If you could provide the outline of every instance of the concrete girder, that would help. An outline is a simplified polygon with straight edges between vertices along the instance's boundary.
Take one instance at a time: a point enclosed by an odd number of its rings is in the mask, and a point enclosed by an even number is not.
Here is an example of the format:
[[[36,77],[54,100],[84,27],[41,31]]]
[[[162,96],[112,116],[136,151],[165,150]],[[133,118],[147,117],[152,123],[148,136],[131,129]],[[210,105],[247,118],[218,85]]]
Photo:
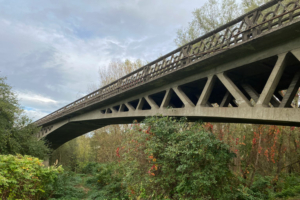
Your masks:
[[[54,131],[63,126],[69,122],[69,120],[64,120],[62,121],[61,121],[52,125],[44,127],[42,127],[42,128],[39,132],[37,136],[40,139],[47,136],[49,134]]]
[[[164,97],[160,108],[163,109],[161,108],[166,108],[168,105],[170,101],[171,97],[173,91],[169,88],[169,89],[166,90],[166,93]]]
[[[258,107],[267,107],[271,99],[278,84],[281,77],[286,66],[286,57],[287,53],[283,53],[283,54],[278,55],[278,59],[274,68],[273,69],[271,74],[255,106]]]
[[[190,100],[182,90],[183,89],[181,89],[178,87],[174,87],[172,88],[177,95],[183,103],[185,106],[186,107],[195,107],[194,103]]]
[[[203,90],[199,99],[197,103],[197,106],[206,107],[211,107],[211,105],[208,101],[209,98],[213,89],[215,83],[215,79],[216,77],[214,75],[212,76],[207,77],[207,81]]]
[[[280,108],[289,107],[291,106],[292,101],[294,98],[299,89],[300,83],[300,69],[294,76],[282,100],[280,105],[279,106]]]
[[[223,102],[221,102],[219,107],[228,107],[229,103],[231,102],[233,98],[231,94],[229,94],[231,93],[227,91],[222,101]]]
[[[248,99],[245,96],[238,88],[230,79],[225,73],[219,73],[221,74],[217,74],[217,76],[219,79],[223,84],[226,88],[236,100],[236,101],[240,108],[241,107],[250,107],[252,106]]]
[[[158,109],[159,107],[153,100],[151,97],[147,96],[145,96],[145,99],[151,107],[152,108]]]
[[[251,85],[247,84],[242,84],[242,86],[247,93],[254,101],[255,102],[257,102],[259,98],[260,95],[255,90]],[[270,102],[274,107],[279,107],[280,102],[273,96],[272,95]],[[268,106],[269,108],[269,105]]]
[[[101,114],[98,109],[97,112],[93,111],[90,113],[86,113],[81,116],[74,117],[60,129],[54,129],[51,133],[55,135],[60,135],[60,139],[56,138],[53,147],[55,149],[65,142],[71,137],[70,133],[76,137],[92,130],[111,124],[119,124],[132,123],[134,119],[139,121],[148,116],[158,115],[167,116],[180,117],[184,116],[192,121],[196,121],[200,119],[205,122],[207,121],[212,122],[224,122],[247,123],[257,123],[272,124],[296,126],[300,126],[300,109],[288,108],[252,107],[234,108],[236,107],[189,107],[185,108],[154,109],[148,110],[140,110],[124,112]],[[61,135],[67,130],[69,130],[68,138],[64,139],[64,135]],[[53,140],[50,135],[46,139]]]
[[[125,103],[125,104],[130,111],[134,111],[135,109],[133,106],[128,103]]]

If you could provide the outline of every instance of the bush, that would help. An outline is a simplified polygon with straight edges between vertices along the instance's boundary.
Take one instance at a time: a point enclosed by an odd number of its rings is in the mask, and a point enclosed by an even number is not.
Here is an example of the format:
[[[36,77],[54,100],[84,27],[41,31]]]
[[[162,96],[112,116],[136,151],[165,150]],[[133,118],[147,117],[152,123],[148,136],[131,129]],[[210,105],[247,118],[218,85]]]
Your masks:
[[[128,140],[117,151],[122,157],[121,163],[125,170],[124,183],[127,189],[127,193],[129,197],[145,199],[151,196],[156,199],[164,198],[175,199],[197,199],[201,198],[224,199],[233,199],[235,193],[235,189],[234,185],[236,181],[229,168],[232,159],[236,154],[229,152],[229,146],[216,138],[213,134],[206,131],[203,127],[201,123],[188,123],[185,118],[179,120],[169,117],[149,117],[143,123],[143,125],[135,124],[129,132]]]
[[[124,188],[122,185],[123,178],[124,176],[124,172],[122,167],[119,163],[111,162],[113,163],[99,164],[98,165],[97,174],[94,178],[90,178],[87,182],[89,184],[97,183],[98,192],[93,192],[89,197],[93,199],[118,199],[127,198]]]
[[[0,196],[4,199],[45,199],[50,196],[53,191],[53,185],[58,178],[58,174],[64,170],[60,167],[51,167],[45,168],[42,163],[42,161],[37,158],[26,156],[16,155],[18,156],[8,155],[0,155]]]
[[[82,185],[82,181],[81,174],[77,174],[73,172],[69,171],[65,171],[59,175],[57,180],[56,181],[53,185],[54,190],[52,196],[51,194],[52,199],[64,199],[66,200],[83,198],[86,194],[84,190],[81,186]]]
[[[266,176],[264,177],[260,175],[256,175],[255,178],[255,179],[251,187],[250,188],[243,185],[247,185],[245,180],[241,177],[239,177],[240,181],[240,185],[239,185],[237,190],[236,199],[241,200],[252,200],[271,199],[274,195],[274,190],[271,183],[273,178],[274,177]]]
[[[87,174],[96,174],[99,170],[101,168],[102,164],[95,162],[91,162],[87,164],[81,169],[81,171],[82,173]]]
[[[277,193],[276,194],[275,196],[281,198],[292,197],[296,196],[300,194],[300,178],[299,174],[294,173],[287,175],[283,176],[280,178],[277,186],[277,190],[281,191]]]

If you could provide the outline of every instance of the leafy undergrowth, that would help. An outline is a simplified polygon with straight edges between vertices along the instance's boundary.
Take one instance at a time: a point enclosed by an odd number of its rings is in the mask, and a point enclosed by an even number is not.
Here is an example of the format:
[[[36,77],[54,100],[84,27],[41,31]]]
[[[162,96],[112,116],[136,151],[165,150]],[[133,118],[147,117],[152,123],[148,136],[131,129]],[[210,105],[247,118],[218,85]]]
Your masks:
[[[56,183],[56,188],[58,188],[53,194],[51,199],[49,200],[69,200],[86,199],[90,199],[88,197],[91,191],[94,189],[93,186],[86,183],[90,176],[91,175],[84,174],[80,174],[68,171],[61,175]]]
[[[55,188],[58,188],[53,194],[50,199],[51,200],[77,200],[81,199],[90,200],[103,200],[108,198],[103,194],[103,190],[99,190],[99,188],[97,184],[97,178],[95,179],[96,174],[92,173],[83,174],[67,171],[59,177],[59,179],[56,183]]]
[[[119,176],[116,177],[114,171],[117,167],[111,163],[107,164],[88,164],[88,166],[93,165],[93,169],[85,174],[81,174],[72,172],[66,172],[61,175],[57,183],[56,188],[60,188],[54,192],[51,199],[56,200],[106,200],[110,199],[114,200],[129,199],[160,199],[158,198],[152,198],[148,196],[144,196],[143,198],[133,198],[122,196],[122,187],[120,187],[120,181]],[[235,199],[242,200],[263,200],[267,199],[272,200],[300,200],[300,177],[293,175],[286,177],[282,177],[285,179],[277,186],[280,188],[280,192],[274,192],[274,188],[270,188],[270,183],[271,177],[265,177],[257,176],[251,188],[240,186],[238,189],[239,193],[237,194]]]
[[[53,198],[60,199],[91,199],[95,200],[114,199],[151,200],[161,199],[184,200],[204,199],[219,200],[263,200],[294,199],[300,195],[300,173],[288,173],[284,171],[273,173],[263,173],[263,171],[252,172],[248,177],[240,173],[235,174],[229,169],[234,167],[232,161],[236,154],[231,151],[230,147],[210,132],[200,123],[188,124],[185,118],[179,119],[164,117],[154,117],[145,119],[142,124],[135,123],[126,133],[127,137],[116,150],[117,161],[108,163],[89,163],[83,169],[79,169],[83,174],[66,173],[62,175],[57,183],[58,190],[53,194]]]

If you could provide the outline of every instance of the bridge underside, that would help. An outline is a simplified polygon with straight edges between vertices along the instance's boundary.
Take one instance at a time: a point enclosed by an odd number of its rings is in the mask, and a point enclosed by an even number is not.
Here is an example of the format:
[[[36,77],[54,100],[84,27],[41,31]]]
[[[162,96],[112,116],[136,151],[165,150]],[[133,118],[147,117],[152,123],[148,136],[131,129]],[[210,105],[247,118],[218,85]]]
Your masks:
[[[44,128],[38,137],[44,137],[53,144],[54,149],[66,142],[76,137],[99,128],[112,124],[123,124],[132,123],[134,119],[139,121],[143,119],[147,116],[160,115],[165,116],[186,117],[191,121],[195,121],[199,120],[208,122],[252,123],[300,126],[300,110],[297,102],[293,101],[300,87],[300,48],[288,51],[284,51],[286,46],[281,46],[282,53],[269,56],[267,55],[263,58],[250,55],[244,59],[238,62],[226,63],[215,68],[207,70],[168,84],[155,85],[154,89],[146,91],[124,98],[120,101],[115,102],[69,118],[53,124]],[[292,45],[300,45],[300,40],[292,40],[286,48]]]
[[[241,123],[266,124],[272,124],[290,126],[300,126],[300,109],[288,108],[246,108],[222,107],[210,108],[198,107],[196,108],[177,108],[145,110],[137,110],[127,111],[123,113],[119,113],[103,114],[96,111],[69,121],[70,122],[65,121],[63,125],[52,131],[46,138],[48,141],[52,143],[52,148],[55,149],[66,142],[86,133],[108,125],[117,124],[128,124],[133,123],[134,120],[141,121],[147,116],[159,115],[166,116],[182,117],[182,116],[186,117],[191,121],[216,122]]]
[[[187,65],[171,73],[163,72],[154,79],[120,93],[115,93],[108,98],[75,111],[43,124],[43,128],[38,137],[47,139],[55,149],[67,141],[86,133],[111,124],[124,124],[131,123],[135,120],[142,120],[147,116],[158,115],[179,117],[183,116],[192,121],[199,120],[213,122],[247,123],[270,124],[296,126],[300,126],[300,110],[297,102],[293,101],[300,87],[300,20],[294,23],[231,48],[199,61],[191,62]]]

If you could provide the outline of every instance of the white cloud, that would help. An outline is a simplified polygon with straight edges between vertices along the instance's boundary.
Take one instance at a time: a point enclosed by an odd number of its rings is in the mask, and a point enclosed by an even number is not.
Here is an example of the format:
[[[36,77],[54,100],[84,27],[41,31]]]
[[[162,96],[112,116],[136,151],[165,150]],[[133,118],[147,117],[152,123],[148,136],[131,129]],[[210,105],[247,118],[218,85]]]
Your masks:
[[[42,96],[38,94],[35,94],[30,92],[26,93],[20,92],[17,91],[16,93],[21,101],[27,101],[43,103],[57,103],[57,101],[53,100],[53,99]]]
[[[47,115],[48,113],[49,115],[49,113],[38,110],[27,110],[25,109],[24,111],[25,115],[29,117],[31,120],[35,121]]]

